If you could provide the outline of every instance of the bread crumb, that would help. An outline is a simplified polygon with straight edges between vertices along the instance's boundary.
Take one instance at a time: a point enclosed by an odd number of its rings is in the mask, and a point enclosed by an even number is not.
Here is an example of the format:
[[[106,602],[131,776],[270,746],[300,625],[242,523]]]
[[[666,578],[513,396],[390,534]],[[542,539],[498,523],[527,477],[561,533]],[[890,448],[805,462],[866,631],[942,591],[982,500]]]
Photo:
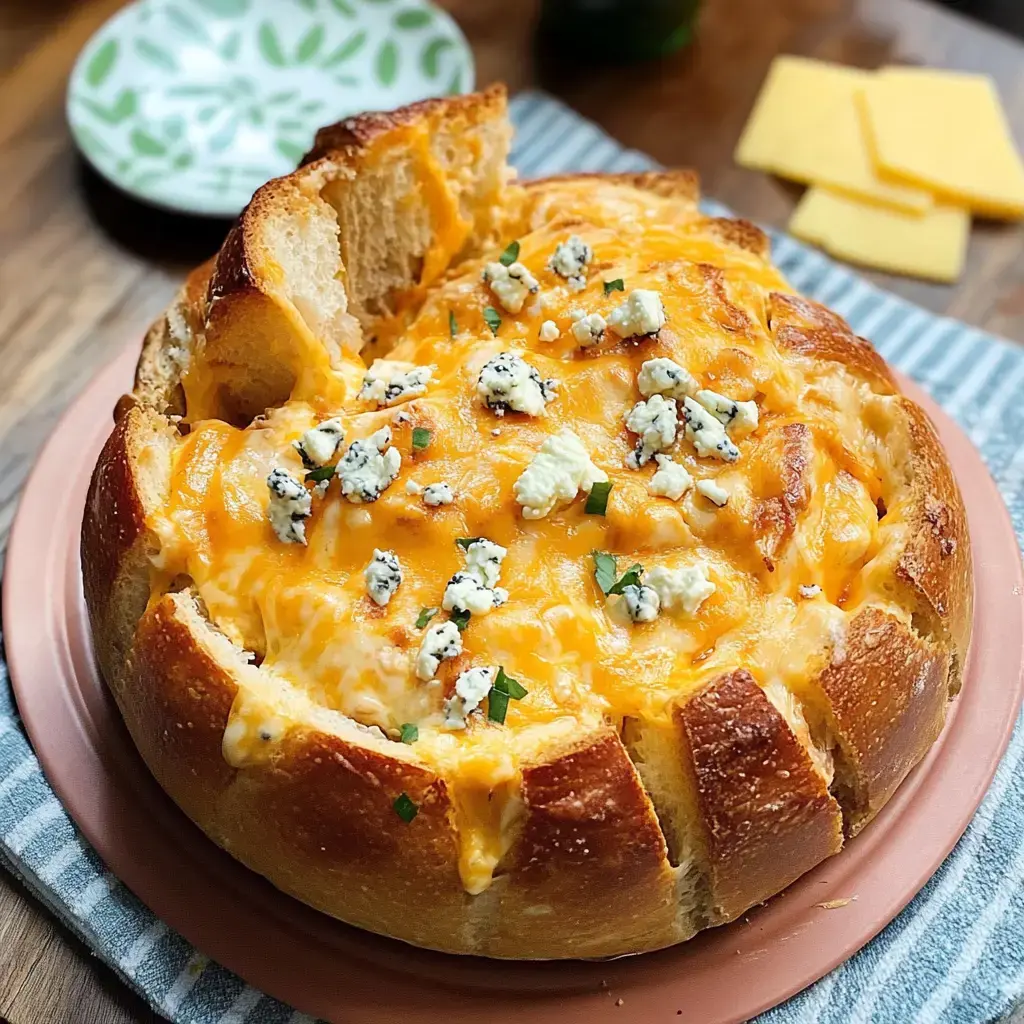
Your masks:
[[[828,910],[842,908],[858,898],[856,895],[848,898],[839,898],[816,904],[820,908]]]

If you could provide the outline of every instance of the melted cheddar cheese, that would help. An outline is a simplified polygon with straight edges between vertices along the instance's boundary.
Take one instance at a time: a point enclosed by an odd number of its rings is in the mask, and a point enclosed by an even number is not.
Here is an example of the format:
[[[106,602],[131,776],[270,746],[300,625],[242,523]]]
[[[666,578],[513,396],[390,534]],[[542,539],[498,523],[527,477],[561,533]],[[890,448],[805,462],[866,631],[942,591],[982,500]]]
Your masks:
[[[241,430],[214,420],[194,423],[175,451],[171,502],[152,522],[161,542],[158,579],[191,576],[214,626],[255,659],[246,671],[261,682],[239,693],[224,753],[236,765],[264,755],[268,742],[315,709],[381,729],[368,735],[400,756],[422,761],[445,775],[457,806],[463,878],[470,892],[486,888],[515,816],[518,767],[550,744],[609,722],[666,720],[672,703],[723,671],[746,667],[797,727],[807,727],[784,699],[825,662],[854,607],[871,592],[871,565],[884,562],[885,530],[899,529],[896,516],[879,523],[879,447],[864,409],[881,400],[850,379],[817,376],[771,341],[766,295],[789,288],[766,260],[716,238],[690,204],[607,183],[573,183],[532,192],[507,235],[540,288],[516,315],[505,311],[480,275],[501,250],[454,267],[385,332],[393,345],[368,345],[366,363],[379,356],[434,368],[426,393],[380,410],[351,391],[344,401],[320,397],[307,379],[298,397]],[[640,397],[636,378],[644,360],[672,358],[706,388],[758,406],[759,423],[732,464],[698,457],[681,430],[669,454],[697,480],[712,479],[730,493],[721,509],[692,489],[678,502],[650,493],[655,464],[629,470],[625,461],[635,442],[623,419]],[[336,480],[314,501],[305,545],[280,543],[267,519],[267,474],[280,466],[300,480],[304,470],[292,442],[317,423],[337,415],[345,426],[345,445],[390,424],[402,461],[398,479],[373,503],[354,504],[342,499]],[[500,572],[508,603],[471,619],[462,636],[464,652],[424,683],[414,669],[424,631],[414,625],[422,608],[440,607],[447,580],[466,563],[456,539],[481,535],[509,549]],[[547,437],[569,427],[613,485],[605,516],[585,514],[585,493],[541,519],[524,519],[512,489]],[[594,583],[594,550],[616,554],[620,569],[704,565],[715,590],[691,617],[663,612],[652,623],[629,622]],[[558,389],[542,415],[496,414],[476,394],[483,365],[501,352],[517,353]],[[499,665],[529,691],[510,703],[503,726],[473,714],[466,730],[444,729],[442,707],[460,670]],[[569,330],[575,309],[607,317],[635,288],[659,292],[668,322],[656,336],[582,349]],[[574,291],[547,264],[556,246],[574,234],[594,249],[583,291]],[[383,608],[368,598],[363,573],[376,548],[395,551],[404,580]],[[455,501],[430,508],[410,484],[449,483]],[[416,723],[420,739],[410,747],[395,742],[401,723]],[[557,341],[540,342],[539,327],[550,319],[560,328]],[[430,430],[429,446],[413,448],[413,429]],[[502,315],[496,332],[485,321],[486,306]],[[809,599],[799,591],[814,584],[822,591]],[[621,278],[624,292],[603,287]]]

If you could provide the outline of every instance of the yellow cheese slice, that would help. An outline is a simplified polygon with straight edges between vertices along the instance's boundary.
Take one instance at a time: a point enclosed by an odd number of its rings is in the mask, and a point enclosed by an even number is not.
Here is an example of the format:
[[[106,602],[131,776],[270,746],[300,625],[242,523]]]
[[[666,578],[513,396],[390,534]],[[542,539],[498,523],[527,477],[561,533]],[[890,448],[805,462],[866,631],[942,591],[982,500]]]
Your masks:
[[[932,196],[924,189],[882,180],[873,166],[855,96],[870,74],[853,68],[792,56],[776,56],[736,149],[735,160],[743,166],[763,170],[804,183],[819,183],[870,200],[909,210],[924,211],[932,205]]]
[[[987,76],[919,68],[886,68],[863,82],[858,98],[864,108],[867,132],[873,156],[882,172],[941,194],[945,198],[985,215],[1012,218],[1024,217],[1024,166],[1015,146],[995,87]]]
[[[970,224],[970,214],[964,209],[951,206],[937,206],[925,214],[913,214],[861,201],[822,187],[811,187],[804,195],[789,223],[789,231],[796,236],[819,246],[838,258],[886,271],[946,282],[955,281],[962,270]]]

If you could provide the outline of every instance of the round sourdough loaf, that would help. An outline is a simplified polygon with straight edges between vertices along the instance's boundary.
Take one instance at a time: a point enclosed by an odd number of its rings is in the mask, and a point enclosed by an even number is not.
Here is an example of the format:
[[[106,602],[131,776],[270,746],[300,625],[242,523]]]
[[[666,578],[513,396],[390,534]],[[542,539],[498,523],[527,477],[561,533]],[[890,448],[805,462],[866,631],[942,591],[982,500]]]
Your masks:
[[[283,890],[341,920],[433,949],[511,958],[599,957],[655,949],[736,917],[834,853],[873,818],[939,734],[964,663],[971,619],[971,561],[962,501],[933,428],[871,347],[828,309],[795,295],[772,266],[766,236],[750,223],[701,215],[695,177],[686,171],[514,181],[505,163],[511,134],[499,88],[353,119],[322,131],[302,168],[259,189],[214,260],[196,271],[145,340],[134,392],[121,401],[91,484],[82,535],[84,583],[99,663],[140,752],[163,788],[214,841]]]

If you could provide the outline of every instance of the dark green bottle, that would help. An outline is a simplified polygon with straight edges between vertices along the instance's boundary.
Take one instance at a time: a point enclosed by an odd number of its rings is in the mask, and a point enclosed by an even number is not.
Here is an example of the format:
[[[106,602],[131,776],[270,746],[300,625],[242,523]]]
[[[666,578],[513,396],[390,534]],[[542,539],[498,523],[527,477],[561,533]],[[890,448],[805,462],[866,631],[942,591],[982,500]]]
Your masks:
[[[689,43],[693,36],[700,0],[544,0],[539,26],[539,40],[544,50],[563,53],[574,60],[598,60],[613,63],[627,63],[654,58],[677,50]]]

